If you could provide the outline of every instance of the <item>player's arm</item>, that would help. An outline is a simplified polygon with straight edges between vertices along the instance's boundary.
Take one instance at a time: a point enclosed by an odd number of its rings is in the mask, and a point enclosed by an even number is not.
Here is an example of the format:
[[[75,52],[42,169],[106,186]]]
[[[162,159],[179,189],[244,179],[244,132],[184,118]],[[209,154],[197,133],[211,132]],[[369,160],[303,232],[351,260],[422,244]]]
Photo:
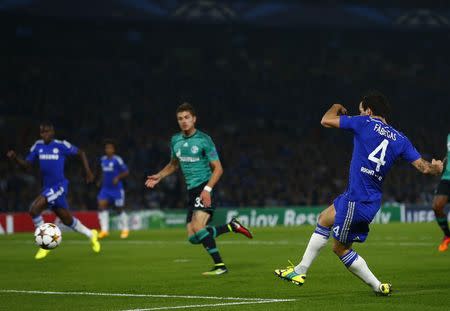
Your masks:
[[[321,121],[321,125],[327,128],[339,128],[340,126],[340,116],[343,115],[347,114],[347,110],[343,105],[339,104],[333,104],[329,110],[325,112],[323,116]]]
[[[220,160],[215,160],[210,162],[211,170],[212,170],[212,174],[208,182],[201,193],[200,196],[201,201],[205,207],[210,207],[211,205],[211,197],[210,193],[216,184],[219,180],[223,173],[223,169]]]
[[[90,182],[94,181],[95,178],[94,175],[91,170],[86,154],[82,149],[78,149],[78,151],[77,153],[81,160],[86,173],[86,182],[90,183]]]
[[[439,175],[442,173],[443,169],[443,163],[441,160],[437,160],[433,159],[431,163],[421,158],[419,158],[419,159],[412,162],[411,164],[418,170],[422,173],[424,174]]]
[[[113,183],[116,184],[121,180],[127,177],[128,175],[129,177],[129,172],[130,171],[126,170],[124,171],[119,174],[113,179]]]
[[[154,188],[162,179],[178,170],[179,166],[179,162],[177,158],[173,157],[172,157],[169,163],[159,172],[153,175],[147,176],[147,181],[146,179],[145,186],[148,188]]]
[[[14,150],[9,150],[6,155],[11,160],[15,161],[18,165],[27,170],[31,168],[31,162],[27,161],[28,160],[23,159],[19,156],[18,156]]]

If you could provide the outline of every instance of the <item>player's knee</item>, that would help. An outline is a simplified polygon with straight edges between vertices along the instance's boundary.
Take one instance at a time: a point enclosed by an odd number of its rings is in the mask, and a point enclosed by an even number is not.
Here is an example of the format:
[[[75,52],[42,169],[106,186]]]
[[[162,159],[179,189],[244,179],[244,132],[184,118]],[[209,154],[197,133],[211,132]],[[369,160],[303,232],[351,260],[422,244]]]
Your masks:
[[[73,223],[74,221],[73,217],[62,217],[61,220],[63,223],[65,225],[70,227]]]
[[[344,248],[340,245],[338,245],[334,244],[332,249],[335,254],[340,257],[343,256],[346,250],[345,248]]]
[[[443,211],[445,204],[446,203],[445,200],[440,199],[436,199],[433,201],[432,208],[433,210],[438,212]]]
[[[195,234],[196,233],[198,232],[204,228],[205,227],[200,224],[196,223],[192,223],[191,228]]]

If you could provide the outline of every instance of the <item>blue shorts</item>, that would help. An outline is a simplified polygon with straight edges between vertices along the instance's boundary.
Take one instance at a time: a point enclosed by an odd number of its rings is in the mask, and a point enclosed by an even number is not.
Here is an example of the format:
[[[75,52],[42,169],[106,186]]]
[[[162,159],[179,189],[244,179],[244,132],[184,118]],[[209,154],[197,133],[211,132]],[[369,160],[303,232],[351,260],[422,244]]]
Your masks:
[[[45,197],[50,208],[68,208],[68,204],[67,203],[66,198],[68,191],[68,181],[64,181],[53,185],[49,187],[45,187],[41,193],[41,195]]]
[[[345,195],[340,195],[333,201],[336,212],[334,224],[332,228],[334,238],[344,244],[359,242],[361,243],[365,241],[369,232],[369,225],[377,213],[381,206],[381,201],[366,202],[360,201],[350,201]]]
[[[120,188],[116,189],[108,189],[102,188],[99,193],[97,197],[97,201],[103,200],[107,200],[109,204],[113,204],[117,207],[123,207],[125,202],[125,195],[124,190]]]

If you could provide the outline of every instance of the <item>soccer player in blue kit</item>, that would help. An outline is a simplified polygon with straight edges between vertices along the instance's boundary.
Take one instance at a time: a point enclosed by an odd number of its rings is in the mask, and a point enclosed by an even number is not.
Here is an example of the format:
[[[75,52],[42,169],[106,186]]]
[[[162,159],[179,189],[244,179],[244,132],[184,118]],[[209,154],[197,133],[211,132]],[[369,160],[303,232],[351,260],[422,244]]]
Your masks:
[[[128,237],[129,233],[128,220],[128,216],[124,210],[125,200],[125,194],[123,186],[122,179],[129,175],[128,167],[124,162],[121,157],[115,154],[116,150],[116,145],[113,140],[108,139],[104,141],[105,155],[101,157],[102,179],[102,186],[97,198],[99,209],[99,220],[101,228],[101,232],[99,234],[99,240],[109,235],[109,212],[107,208],[109,204],[114,204],[116,208],[120,211],[120,221],[121,231],[120,238],[124,239]]]
[[[29,212],[36,228],[44,223],[41,213],[49,206],[65,225],[69,226],[75,231],[85,235],[90,239],[93,251],[97,253],[100,252],[100,245],[97,238],[98,234],[96,230],[90,230],[71,214],[66,199],[69,183],[64,174],[64,164],[67,156],[76,155],[80,156],[86,173],[86,180],[88,183],[94,181],[94,176],[91,171],[85,152],[66,141],[62,141],[54,139],[55,132],[52,124],[48,122],[44,122],[40,124],[40,132],[41,140],[37,140],[31,148],[29,153],[26,159],[19,158],[13,150],[8,151],[7,156],[16,162],[22,167],[27,169],[38,160],[43,181],[43,188],[39,196],[32,202]],[[41,259],[47,256],[50,251],[40,248],[36,254],[34,259]]]
[[[386,120],[389,112],[389,105],[387,100],[380,92],[373,92],[363,97],[359,105],[360,116],[347,116],[347,110],[341,104],[335,104],[324,114],[321,123],[326,128],[340,128],[350,131],[354,137],[353,141],[354,147],[350,166],[349,183],[346,191],[335,199],[332,205],[325,209],[319,216],[317,226],[309,241],[301,262],[297,265],[275,270],[276,276],[300,286],[304,284],[308,269],[332,234],[334,239],[333,250],[350,272],[354,274],[371,287],[376,294],[383,295],[391,295],[391,283],[381,283],[373,274],[365,261],[352,247],[353,242],[363,243],[368,236],[369,226],[381,206],[382,186],[385,177],[397,158],[401,158],[412,164],[416,169],[425,174],[439,175],[442,171],[443,165],[442,161],[433,159],[431,163],[424,160],[411,143],[406,136],[387,124]]]

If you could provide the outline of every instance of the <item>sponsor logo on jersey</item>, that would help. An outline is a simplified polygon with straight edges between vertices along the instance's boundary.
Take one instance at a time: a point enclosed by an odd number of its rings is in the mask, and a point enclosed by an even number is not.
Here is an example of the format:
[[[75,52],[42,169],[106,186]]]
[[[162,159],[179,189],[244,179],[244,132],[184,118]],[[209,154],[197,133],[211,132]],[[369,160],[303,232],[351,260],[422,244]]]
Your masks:
[[[40,154],[39,157],[40,160],[57,160],[59,159],[59,155],[57,154]]]
[[[182,162],[196,162],[200,161],[200,158],[198,157],[188,157],[178,156],[178,159]]]

